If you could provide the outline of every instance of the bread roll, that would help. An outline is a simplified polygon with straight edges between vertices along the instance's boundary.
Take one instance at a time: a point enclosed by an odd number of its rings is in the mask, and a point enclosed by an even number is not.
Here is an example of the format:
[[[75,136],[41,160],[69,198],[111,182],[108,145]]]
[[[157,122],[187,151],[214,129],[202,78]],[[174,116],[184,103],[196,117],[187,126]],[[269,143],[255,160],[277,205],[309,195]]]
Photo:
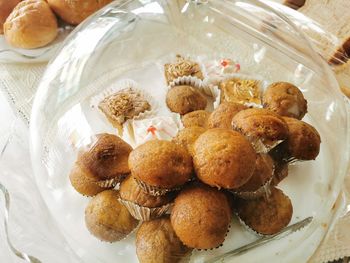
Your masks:
[[[4,24],[4,34],[8,43],[13,46],[19,48],[30,49],[42,47],[48,44],[54,40],[58,33],[58,29],[57,20],[46,1],[40,0],[27,0],[21,2],[17,5],[9,16]]]
[[[0,34],[3,34],[3,25],[7,18],[15,7],[21,0],[0,0]]]
[[[73,25],[77,25],[87,18],[89,16],[106,5],[113,1],[111,0],[73,0],[75,1],[69,0],[47,0],[50,6],[59,17],[66,22]]]

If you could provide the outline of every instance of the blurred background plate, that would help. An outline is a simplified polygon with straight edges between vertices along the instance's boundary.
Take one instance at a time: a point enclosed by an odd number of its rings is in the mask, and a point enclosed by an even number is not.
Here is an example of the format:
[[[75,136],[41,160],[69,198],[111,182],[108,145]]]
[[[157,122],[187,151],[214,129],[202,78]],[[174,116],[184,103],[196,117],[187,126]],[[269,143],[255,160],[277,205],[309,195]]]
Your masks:
[[[53,56],[64,40],[67,36],[73,29],[73,27],[62,23],[59,27],[59,32],[57,38],[51,43],[44,47],[30,50],[22,49],[15,48],[9,45],[6,41],[4,35],[0,35],[0,62],[5,63],[33,63],[48,62]]]

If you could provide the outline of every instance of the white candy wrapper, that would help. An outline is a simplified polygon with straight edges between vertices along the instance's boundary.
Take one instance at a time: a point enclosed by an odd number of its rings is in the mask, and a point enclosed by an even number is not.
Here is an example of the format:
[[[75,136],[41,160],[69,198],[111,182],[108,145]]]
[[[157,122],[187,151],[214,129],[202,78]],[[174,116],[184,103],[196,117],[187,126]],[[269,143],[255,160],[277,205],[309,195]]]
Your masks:
[[[257,81],[258,85],[259,92],[258,97],[259,102],[258,103],[254,102],[249,102],[249,95],[252,96],[253,98],[253,94],[248,94],[248,96],[245,94],[243,94],[243,97],[247,97],[247,99],[238,100],[240,99],[238,98],[237,97],[237,101],[233,101],[236,102],[241,103],[249,107],[262,108],[262,97],[264,92],[268,86],[269,84],[268,82],[256,75],[252,76],[244,74],[237,73],[234,73],[230,74],[223,75],[220,81],[221,82],[217,84],[220,85],[220,83],[232,79],[237,79],[245,81],[252,80]],[[210,82],[210,78],[208,81]],[[221,89],[221,93],[223,92]],[[221,103],[221,99],[220,97],[220,101]]]
[[[156,139],[163,140],[171,141],[183,127],[180,115],[176,113],[172,113],[167,116],[162,116],[140,120],[131,120],[127,122],[124,126],[125,127],[123,135],[123,139],[129,142],[134,148],[150,140]]]

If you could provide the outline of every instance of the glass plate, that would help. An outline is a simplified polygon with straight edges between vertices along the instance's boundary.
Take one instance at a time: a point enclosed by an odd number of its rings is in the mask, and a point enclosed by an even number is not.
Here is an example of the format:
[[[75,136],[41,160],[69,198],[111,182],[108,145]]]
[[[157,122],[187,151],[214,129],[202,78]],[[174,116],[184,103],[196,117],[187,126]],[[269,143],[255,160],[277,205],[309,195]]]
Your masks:
[[[59,32],[57,38],[51,43],[44,47],[35,49],[23,49],[15,48],[9,45],[6,41],[3,35],[0,35],[0,62],[7,63],[31,63],[48,62],[53,56],[69,33],[75,28],[66,24],[61,23],[59,26]]]
[[[86,145],[92,135],[101,132],[117,133],[90,105],[91,98],[121,80],[132,78],[161,104],[167,89],[162,71],[163,62],[178,53],[208,59],[231,58],[241,64],[242,72],[262,78],[269,83],[277,81],[289,81],[300,87],[308,101],[309,111],[305,120],[317,128],[322,137],[321,152],[316,161],[299,163],[291,168],[290,175],[280,186],[291,198],[294,208],[292,223],[310,216],[315,218],[309,226],[283,239],[272,242],[238,257],[232,258],[229,262],[281,262],[307,262],[331,226],[337,211],[336,202],[348,167],[349,155],[349,110],[343,99],[331,70],[315,52],[303,35],[284,14],[265,4],[269,1],[237,0],[188,1],[136,0],[126,0],[113,3],[82,24],[67,39],[56,57],[51,61],[39,87],[34,103],[31,122],[31,154],[35,177],[40,193],[71,250],[84,262],[137,262],[133,235],[122,241],[112,244],[102,243],[88,233],[84,223],[84,209],[89,200],[76,193],[70,185],[68,175],[77,155],[77,147]],[[244,229],[234,220],[223,248],[204,252],[194,252],[191,262],[201,262],[255,240],[257,237]],[[284,38],[279,38],[276,31],[282,32]]]

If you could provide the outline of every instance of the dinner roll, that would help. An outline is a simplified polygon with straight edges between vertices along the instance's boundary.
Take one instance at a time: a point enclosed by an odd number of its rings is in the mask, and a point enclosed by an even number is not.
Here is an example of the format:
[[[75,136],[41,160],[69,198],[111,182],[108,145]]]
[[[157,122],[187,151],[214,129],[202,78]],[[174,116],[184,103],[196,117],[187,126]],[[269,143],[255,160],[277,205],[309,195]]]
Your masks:
[[[4,34],[6,39],[9,44],[15,47],[20,48],[30,49],[42,47],[48,44],[54,40],[58,33],[58,29],[57,20],[46,1],[40,0],[27,0],[21,2],[17,5],[4,23]]]
[[[3,25],[9,15],[15,7],[20,1],[21,0],[0,0],[0,34],[3,34]]]
[[[73,1],[69,0],[47,0],[50,6],[59,17],[66,22],[73,25],[77,25],[87,18],[89,16],[106,5],[113,1],[111,0],[77,0]]]

